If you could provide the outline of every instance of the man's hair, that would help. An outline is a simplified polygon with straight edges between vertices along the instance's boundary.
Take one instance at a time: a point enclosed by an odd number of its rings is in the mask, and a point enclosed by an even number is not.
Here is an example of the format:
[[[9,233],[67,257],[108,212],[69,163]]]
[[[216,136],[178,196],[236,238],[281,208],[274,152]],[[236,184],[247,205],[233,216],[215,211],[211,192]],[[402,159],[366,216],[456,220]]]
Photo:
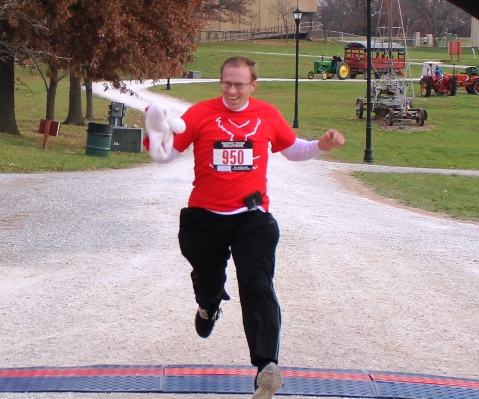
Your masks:
[[[224,61],[221,67],[221,75],[225,66],[239,67],[243,67],[244,66],[249,67],[251,75],[253,81],[258,79],[258,69],[256,63],[252,60],[246,57],[240,56],[236,56],[229,58]]]

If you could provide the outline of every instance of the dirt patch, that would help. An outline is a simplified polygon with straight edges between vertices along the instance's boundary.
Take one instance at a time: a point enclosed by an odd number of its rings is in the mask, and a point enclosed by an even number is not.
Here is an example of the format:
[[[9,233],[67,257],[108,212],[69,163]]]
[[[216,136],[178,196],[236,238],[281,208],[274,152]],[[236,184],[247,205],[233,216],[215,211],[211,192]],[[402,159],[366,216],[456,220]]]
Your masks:
[[[395,132],[410,133],[435,130],[433,125],[429,125],[427,124],[423,126],[419,126],[415,124],[411,124],[409,123],[402,125],[396,124],[398,125],[388,126],[383,123],[382,127],[381,125],[381,130]]]
[[[412,133],[426,131],[430,131],[434,129],[434,127],[429,125],[422,126],[412,125],[399,125],[395,126],[395,125],[391,126],[383,125],[381,128],[381,130],[404,133]]]

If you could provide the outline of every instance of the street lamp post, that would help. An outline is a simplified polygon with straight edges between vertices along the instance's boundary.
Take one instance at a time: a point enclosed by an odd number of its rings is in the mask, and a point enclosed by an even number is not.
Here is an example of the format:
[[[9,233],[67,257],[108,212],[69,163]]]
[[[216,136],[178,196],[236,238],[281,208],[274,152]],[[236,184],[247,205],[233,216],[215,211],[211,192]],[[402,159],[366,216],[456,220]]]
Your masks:
[[[372,135],[371,112],[372,91],[371,84],[372,67],[371,50],[371,35],[372,37],[371,28],[372,23],[371,18],[371,0],[367,0],[367,63],[368,65],[366,99],[367,109],[366,134],[366,146],[364,154],[364,162],[370,163],[374,162],[373,156],[372,143]]]
[[[298,111],[298,74],[299,52],[299,27],[302,16],[302,11],[297,8],[293,13],[296,25],[296,63],[295,86],[295,106],[294,115],[293,128],[299,128]]]

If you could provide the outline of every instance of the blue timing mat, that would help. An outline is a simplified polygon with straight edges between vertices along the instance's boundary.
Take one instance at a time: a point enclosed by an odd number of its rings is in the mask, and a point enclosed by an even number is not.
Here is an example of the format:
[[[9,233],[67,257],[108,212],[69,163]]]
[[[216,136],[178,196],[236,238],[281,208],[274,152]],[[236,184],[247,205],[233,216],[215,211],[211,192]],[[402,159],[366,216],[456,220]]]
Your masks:
[[[250,366],[212,365],[169,365],[137,366],[95,365],[80,367],[54,367],[16,368],[0,369],[0,392],[117,392],[152,393],[203,393],[226,394],[252,394],[256,369]],[[402,373],[382,372],[370,372],[363,370],[332,370],[282,367],[284,385],[277,394],[322,397],[332,396],[357,398],[432,399],[479,399],[479,380]]]

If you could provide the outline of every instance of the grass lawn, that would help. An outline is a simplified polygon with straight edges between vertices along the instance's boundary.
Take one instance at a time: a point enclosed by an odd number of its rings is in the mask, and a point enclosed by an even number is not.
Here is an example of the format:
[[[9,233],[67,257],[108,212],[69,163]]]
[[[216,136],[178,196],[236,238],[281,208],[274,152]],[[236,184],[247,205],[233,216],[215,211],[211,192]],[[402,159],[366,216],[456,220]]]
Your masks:
[[[40,119],[45,118],[46,106],[46,93],[44,84],[36,70],[28,70],[16,68],[16,86],[15,99],[17,124],[22,136],[14,136],[0,133],[0,172],[5,173],[84,170],[104,168],[121,168],[135,165],[142,162],[150,162],[147,154],[119,153],[111,152],[109,157],[99,157],[85,156],[88,121],[85,126],[70,126],[61,124],[59,136],[49,136],[47,149],[43,149],[43,134],[38,133]],[[67,77],[60,81],[56,99],[55,120],[61,122],[65,120],[68,113],[68,98],[69,82]],[[94,101],[94,123],[108,124],[108,108],[110,101],[97,97]],[[126,123],[130,126],[136,125],[143,126],[143,116],[141,111],[128,110],[126,116]]]

